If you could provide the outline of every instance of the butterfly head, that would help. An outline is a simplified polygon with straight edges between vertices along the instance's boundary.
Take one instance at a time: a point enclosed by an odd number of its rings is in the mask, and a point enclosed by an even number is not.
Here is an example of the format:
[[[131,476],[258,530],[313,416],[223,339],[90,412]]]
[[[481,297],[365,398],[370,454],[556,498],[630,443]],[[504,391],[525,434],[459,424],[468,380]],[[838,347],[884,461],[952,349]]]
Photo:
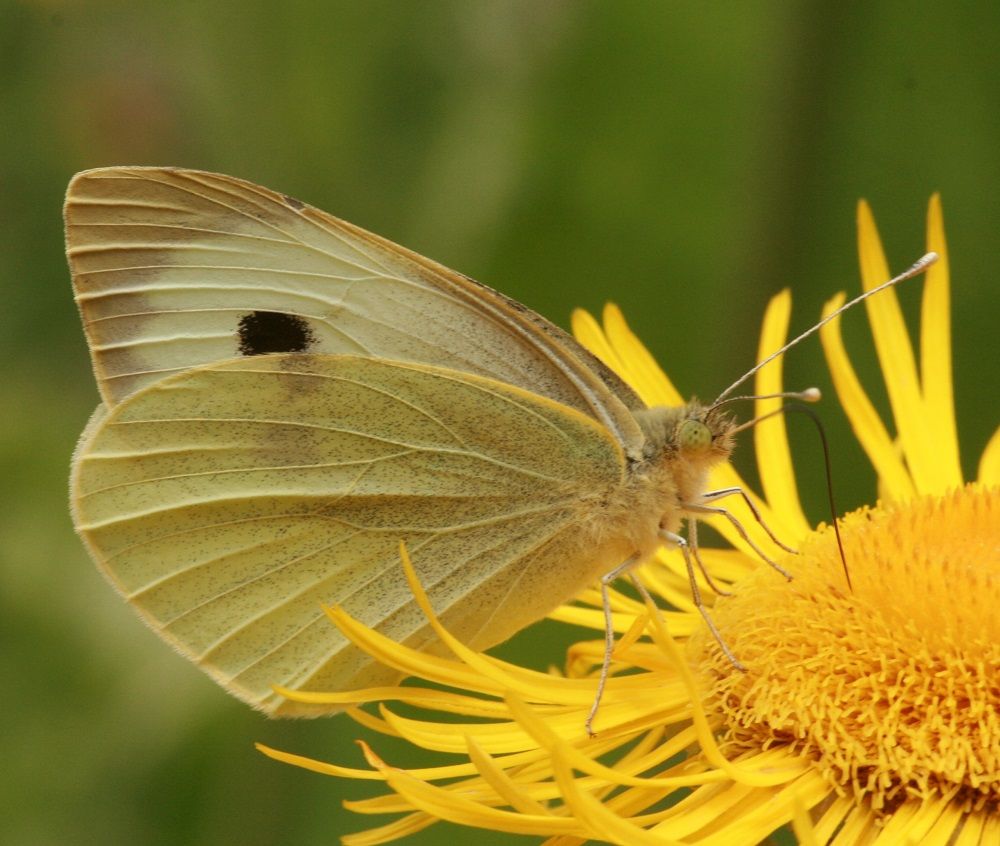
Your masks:
[[[685,414],[677,425],[674,440],[678,453],[682,456],[691,460],[704,460],[711,464],[728,457],[733,447],[733,431],[736,426],[731,415],[716,408],[703,406],[694,401],[684,408]]]
[[[646,436],[645,456],[650,462],[684,463],[694,465],[705,469],[728,458],[734,446],[733,435],[736,425],[732,415],[728,411],[704,405],[695,399],[681,407],[654,407],[641,412],[637,418]]]

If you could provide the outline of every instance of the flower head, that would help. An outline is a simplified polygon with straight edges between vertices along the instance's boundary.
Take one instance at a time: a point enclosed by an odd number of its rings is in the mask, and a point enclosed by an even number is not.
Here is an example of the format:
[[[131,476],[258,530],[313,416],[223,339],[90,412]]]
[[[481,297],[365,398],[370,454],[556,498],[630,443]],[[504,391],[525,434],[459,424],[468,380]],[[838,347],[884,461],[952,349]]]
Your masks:
[[[391,792],[349,806],[361,813],[403,813],[396,821],[344,839],[355,845],[388,842],[441,820],[549,838],[551,846],[594,840],[622,844],[751,844],[790,823],[803,843],[1000,843],[1000,617],[993,608],[1000,580],[1000,429],[983,453],[977,482],[965,485],[961,474],[951,386],[948,269],[939,201],[933,198],[928,217],[928,247],[943,257],[926,279],[918,367],[892,290],[866,302],[891,402],[896,435],[881,421],[853,371],[834,320],[821,335],[838,396],[877,475],[881,501],[845,517],[840,525],[852,581],[847,585],[832,531],[810,527],[799,503],[783,420],[773,416],[754,429],[763,495],[750,495],[776,536],[799,543],[800,554],[781,561],[796,576],[791,585],[764,565],[727,521],[715,525],[734,548],[701,550],[712,579],[733,593],[714,603],[713,615],[725,640],[749,670],[737,673],[707,633],[691,600],[683,561],[677,551],[663,551],[638,574],[665,611],[659,615],[625,592],[611,592],[618,645],[593,739],[583,728],[604,648],[599,636],[571,648],[564,674],[527,669],[469,650],[436,624],[453,657],[430,656],[386,640],[334,608],[330,618],[347,636],[385,663],[429,683],[340,693],[285,695],[345,707],[358,722],[426,749],[455,755],[450,766],[397,770],[363,746],[370,769],[350,769],[264,748],[272,757],[340,777],[383,780]],[[648,405],[680,405],[682,399],[613,306],[606,309],[603,328],[587,314],[574,315],[579,339],[634,386]],[[858,216],[862,276],[867,289],[889,277],[873,220],[863,203]],[[594,590],[551,614],[557,620],[603,630],[600,595]],[[761,353],[782,346],[791,310],[787,291],[773,300],[765,316]],[[781,391],[781,359],[758,372],[757,393]],[[727,464],[715,470],[712,487],[744,486]],[[752,541],[767,546],[765,532],[748,512],[741,519]],[[402,717],[389,703],[405,702],[427,712],[425,720]],[[377,717],[356,706],[380,701]],[[761,400],[756,414],[772,410],[777,401]]]

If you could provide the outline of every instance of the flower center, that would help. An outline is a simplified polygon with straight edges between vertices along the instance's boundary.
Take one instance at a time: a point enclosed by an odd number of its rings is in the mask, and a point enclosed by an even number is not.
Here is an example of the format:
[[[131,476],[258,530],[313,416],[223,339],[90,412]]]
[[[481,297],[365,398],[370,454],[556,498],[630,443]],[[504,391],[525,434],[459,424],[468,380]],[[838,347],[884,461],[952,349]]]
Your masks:
[[[833,532],[825,528],[810,536],[799,554],[782,562],[796,576],[790,584],[763,565],[735,587],[735,596],[717,601],[713,614],[721,633],[749,672],[737,672],[702,631],[688,645],[704,672],[710,703],[725,720],[727,745],[740,751],[784,744],[813,759],[839,791],[867,799],[876,810],[889,811],[909,797],[949,796],[973,808],[1000,803],[1000,489],[973,485],[945,496],[929,496],[904,504],[862,509],[847,516],[840,525],[854,589],[847,588]]]

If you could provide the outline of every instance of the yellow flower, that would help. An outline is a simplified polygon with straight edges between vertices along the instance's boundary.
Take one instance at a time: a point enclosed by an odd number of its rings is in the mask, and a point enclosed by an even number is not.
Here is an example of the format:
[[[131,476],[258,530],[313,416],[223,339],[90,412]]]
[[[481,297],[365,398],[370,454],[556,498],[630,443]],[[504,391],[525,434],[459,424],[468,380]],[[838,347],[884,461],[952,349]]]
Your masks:
[[[753,431],[763,490],[754,500],[777,537],[797,542],[801,552],[782,561],[796,576],[791,585],[762,563],[725,522],[715,525],[734,548],[702,550],[708,571],[732,596],[715,601],[713,615],[724,638],[750,672],[735,672],[706,631],[692,603],[683,562],[674,550],[643,567],[638,575],[668,611],[656,616],[628,594],[612,593],[619,641],[593,739],[584,729],[604,645],[599,637],[571,648],[565,674],[530,670],[469,650],[439,630],[455,657],[441,658],[405,649],[332,609],[330,618],[354,641],[390,666],[440,687],[414,685],[332,694],[293,694],[303,700],[345,705],[358,723],[457,759],[447,766],[405,770],[391,767],[364,745],[370,770],[350,769],[261,747],[267,755],[323,773],[386,782],[389,794],[348,805],[359,813],[404,815],[386,825],[343,839],[354,846],[389,842],[439,821],[545,837],[549,846],[601,841],[619,844],[755,844],[788,823],[805,844],[1000,844],[1000,532],[1000,428],[981,456],[978,481],[965,486],[961,474],[951,386],[948,268],[939,201],[933,198],[928,215],[928,248],[942,255],[925,282],[919,370],[892,290],[866,302],[898,434],[891,436],[855,377],[834,320],[821,335],[839,398],[878,477],[881,502],[844,517],[841,528],[852,584],[846,584],[832,531],[810,528],[799,503],[782,417],[769,418]],[[574,328],[581,341],[627,379],[650,405],[678,405],[682,399],[613,306],[606,309],[603,329],[587,314],[574,315]],[[870,211],[859,206],[859,245],[863,280],[867,289],[890,277]],[[594,590],[552,613],[557,620],[602,630],[601,598]],[[787,291],[768,307],[760,347],[762,355],[782,345],[791,309]],[[757,393],[781,391],[780,358],[758,373]],[[427,719],[406,719],[385,703],[395,701],[426,710]],[[713,476],[713,488],[742,484],[728,465]],[[767,538],[748,512],[741,518],[752,539],[766,547]],[[757,414],[767,413],[778,401],[758,401]],[[357,706],[381,701],[377,717]],[[844,301],[841,295],[827,304],[827,314]]]

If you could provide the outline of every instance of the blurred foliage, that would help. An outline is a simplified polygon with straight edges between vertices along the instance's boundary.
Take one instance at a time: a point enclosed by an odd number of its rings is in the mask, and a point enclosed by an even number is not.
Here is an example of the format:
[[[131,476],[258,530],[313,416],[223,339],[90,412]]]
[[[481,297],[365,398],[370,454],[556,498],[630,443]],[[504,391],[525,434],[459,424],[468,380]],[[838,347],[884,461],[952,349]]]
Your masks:
[[[270,724],[224,694],[147,632],[104,584],[71,531],[64,494],[69,456],[96,398],[64,264],[59,204],[68,178],[79,169],[112,164],[170,164],[224,171],[288,192],[488,282],[565,325],[570,308],[616,300],[683,390],[711,396],[754,362],[758,322],[769,295],[790,284],[795,296],[794,327],[810,325],[829,294],[858,288],[853,223],[856,198],[872,200],[894,267],[902,268],[923,251],[923,213],[931,191],[942,191],[953,259],[956,387],[967,474],[997,421],[995,272],[1000,214],[1000,6],[987,2],[962,4],[757,2],[742,4],[489,0],[245,3],[0,1],[0,283],[3,293],[4,420],[0,424],[0,550],[0,671],[4,680],[4,842],[128,844],[327,843],[367,822],[342,810],[340,798],[364,796],[366,789],[276,764],[252,751],[252,740],[342,762],[361,762],[351,740],[362,732],[345,719]],[[874,482],[834,400],[824,404],[843,511],[875,497]],[[806,498],[815,519],[823,519],[821,467],[812,433],[793,423]],[[816,341],[787,358],[787,383],[830,388]],[[845,333],[883,410],[863,313],[846,320]],[[559,663],[563,643],[533,628],[510,647]],[[522,839],[451,829],[451,843],[504,843]],[[395,763],[409,760],[395,743],[376,737],[378,751]],[[908,315],[915,316],[920,282],[900,291]],[[441,843],[440,826],[413,843]]]

